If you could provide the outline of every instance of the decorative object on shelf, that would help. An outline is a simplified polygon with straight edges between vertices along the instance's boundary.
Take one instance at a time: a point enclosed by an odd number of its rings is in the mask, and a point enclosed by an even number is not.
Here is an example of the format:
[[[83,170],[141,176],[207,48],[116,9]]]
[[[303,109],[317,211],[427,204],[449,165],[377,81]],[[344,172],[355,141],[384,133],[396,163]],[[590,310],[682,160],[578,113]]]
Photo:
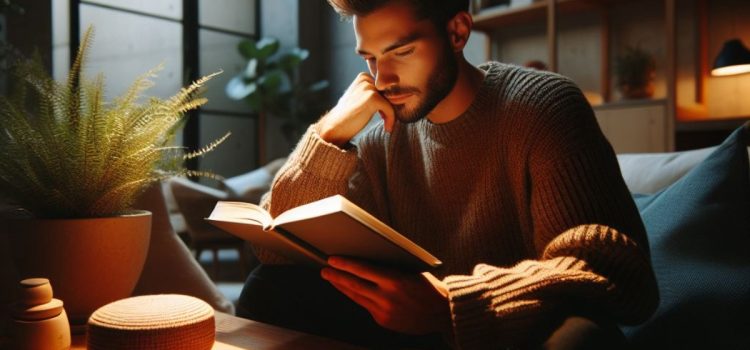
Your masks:
[[[111,102],[104,102],[104,79],[102,75],[91,81],[81,77],[92,34],[90,27],[84,35],[66,84],[56,82],[46,73],[39,60],[21,62],[16,69],[10,96],[0,96],[0,194],[20,207],[0,222],[0,228],[9,239],[15,267],[20,277],[46,276],[55,286],[56,293],[65,303],[71,324],[84,324],[89,315],[99,306],[131,295],[144,264],[150,240],[151,212],[131,210],[134,202],[147,188],[165,178],[177,175],[212,175],[184,168],[184,160],[208,153],[229,135],[198,151],[187,153],[181,148],[170,145],[183,120],[184,112],[204,104],[207,99],[197,97],[198,90],[211,76],[203,77],[167,100],[153,98],[139,102],[143,91],[152,85],[151,80],[158,68],[139,77],[125,94]]]
[[[725,76],[741,74],[750,72],[750,50],[742,44],[740,40],[735,38],[725,42],[721,50],[715,60],[711,73],[714,76]]]
[[[48,279],[44,278],[33,278],[20,281],[20,299],[10,307],[13,318],[11,329],[11,349],[22,350],[51,350],[68,349],[71,344],[71,335],[67,317],[62,301],[53,297],[53,291]]]
[[[639,47],[628,46],[621,55],[617,56],[615,60],[616,82],[624,98],[631,99],[640,99],[652,97],[654,92],[655,61],[652,55]]]
[[[214,311],[206,302],[191,296],[175,294],[164,294],[160,295],[146,295],[122,299],[103,306],[95,311],[88,321],[87,346],[88,350],[139,350],[143,349],[176,350],[188,349],[193,350],[211,349],[215,341],[215,326]]]
[[[258,113],[260,119],[264,120],[268,114],[287,119],[282,126],[282,132],[289,142],[296,142],[310,123],[318,119],[325,108],[321,96],[324,90],[328,88],[329,84],[327,80],[321,80],[311,84],[305,84],[300,80],[299,71],[299,65],[309,57],[309,51],[299,48],[295,48],[283,53],[279,53],[280,44],[278,39],[266,37],[256,41],[250,39],[244,40],[238,44],[238,51],[247,61],[245,69],[228,82],[225,89],[228,96],[236,100],[246,100],[252,111]]]

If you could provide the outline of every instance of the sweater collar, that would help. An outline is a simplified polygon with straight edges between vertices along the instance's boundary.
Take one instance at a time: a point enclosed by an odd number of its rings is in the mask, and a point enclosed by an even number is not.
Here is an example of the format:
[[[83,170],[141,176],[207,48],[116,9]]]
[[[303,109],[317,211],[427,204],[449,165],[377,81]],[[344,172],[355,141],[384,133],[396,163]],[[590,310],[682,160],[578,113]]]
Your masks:
[[[415,125],[419,132],[429,138],[442,144],[448,144],[456,142],[470,134],[483,119],[490,115],[486,110],[491,106],[492,98],[493,82],[497,80],[499,65],[492,63],[487,63],[478,67],[486,72],[483,82],[474,99],[474,100],[464,113],[450,122],[438,124],[433,123],[427,118],[423,118]]]

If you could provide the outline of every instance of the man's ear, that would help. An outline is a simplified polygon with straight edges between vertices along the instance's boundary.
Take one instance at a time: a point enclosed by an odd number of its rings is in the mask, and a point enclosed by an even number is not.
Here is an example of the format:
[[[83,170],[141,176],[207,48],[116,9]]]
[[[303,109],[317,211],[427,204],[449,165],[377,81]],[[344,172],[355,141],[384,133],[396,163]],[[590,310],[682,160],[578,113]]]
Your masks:
[[[468,12],[461,11],[448,21],[447,26],[447,31],[450,42],[454,52],[461,51],[466,46],[473,24],[472,16]]]

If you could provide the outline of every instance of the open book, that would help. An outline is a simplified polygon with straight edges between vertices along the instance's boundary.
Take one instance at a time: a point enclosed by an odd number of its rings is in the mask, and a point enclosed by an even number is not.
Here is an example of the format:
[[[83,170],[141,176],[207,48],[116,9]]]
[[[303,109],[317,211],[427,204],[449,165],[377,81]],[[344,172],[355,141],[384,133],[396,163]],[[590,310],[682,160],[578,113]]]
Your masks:
[[[290,209],[273,219],[262,207],[253,204],[238,202],[219,201],[206,221],[259,247],[267,249],[298,263],[317,265],[326,265],[327,257],[335,255],[353,257],[376,263],[413,271],[425,271],[441,265],[440,261],[428,252],[367,212],[340,195],[335,195],[324,199]]]

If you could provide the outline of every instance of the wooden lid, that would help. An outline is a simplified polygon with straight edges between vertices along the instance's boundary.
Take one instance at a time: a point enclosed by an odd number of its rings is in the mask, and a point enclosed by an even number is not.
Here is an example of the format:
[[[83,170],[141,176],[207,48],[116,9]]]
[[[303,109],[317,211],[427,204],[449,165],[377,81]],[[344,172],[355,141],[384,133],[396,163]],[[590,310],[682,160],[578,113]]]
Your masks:
[[[123,299],[106,305],[95,311],[88,320],[88,349],[109,349],[113,350],[124,349],[148,349],[165,350],[178,349],[193,350],[211,349],[214,343],[215,333],[214,310],[202,300],[187,295],[166,294],[140,296]]]
[[[52,298],[53,292],[48,279],[44,278],[31,278],[20,281],[20,297],[19,301],[11,306],[11,311],[14,318],[25,321],[38,321],[51,318],[61,314],[63,310],[63,303],[61,300]]]

